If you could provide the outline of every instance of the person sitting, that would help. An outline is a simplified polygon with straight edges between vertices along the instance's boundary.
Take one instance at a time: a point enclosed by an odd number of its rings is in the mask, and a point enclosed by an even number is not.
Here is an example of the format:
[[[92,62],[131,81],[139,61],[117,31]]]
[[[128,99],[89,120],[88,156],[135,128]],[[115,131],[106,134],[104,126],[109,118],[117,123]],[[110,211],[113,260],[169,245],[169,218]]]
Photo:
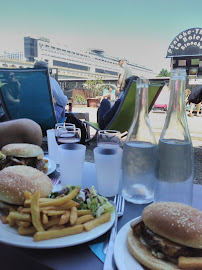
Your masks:
[[[199,117],[200,117],[200,111],[202,102],[201,104],[201,102],[197,104],[193,103],[190,103],[190,111],[188,115],[188,116],[193,117],[194,116],[193,112],[195,105],[197,109],[197,113],[196,116]]]
[[[114,105],[116,98],[117,100],[115,93],[112,89],[112,87],[109,87],[108,90],[108,92],[103,95],[101,99],[101,101],[104,99],[108,99],[110,102],[112,107],[112,105]]]
[[[53,95],[54,105],[57,120],[59,123],[61,119],[65,117],[65,107],[67,104],[68,100],[67,96],[64,95],[63,91],[56,80],[52,77],[50,75],[50,83]],[[46,62],[44,61],[38,61],[34,64],[34,68],[47,68],[48,70],[48,66]]]
[[[20,93],[20,84],[15,75],[14,72],[9,72],[8,74],[6,73],[5,72],[4,77],[5,85],[4,83],[1,87],[1,90],[10,113],[12,115],[18,116],[19,106],[19,104],[20,100],[19,101]],[[1,110],[1,114],[3,117],[4,113],[2,107]],[[6,119],[4,116],[3,121]]]
[[[105,128],[109,123],[112,119],[116,113],[122,100],[123,99],[124,99],[126,91],[130,81],[136,80],[139,77],[137,76],[131,76],[131,77],[127,79],[125,87],[123,89],[123,94],[119,96],[118,100],[117,98],[114,104],[110,104],[112,103],[107,99],[103,99],[97,112],[97,121],[101,130],[105,129]]]
[[[0,139],[1,137],[0,144],[0,149],[5,145],[12,143],[26,143],[35,144],[41,146],[42,144],[42,132],[41,128],[37,123],[32,120],[23,118],[19,119],[2,122],[0,124]]]
[[[112,119],[116,112],[121,102],[122,98],[117,99],[112,107],[111,108],[111,104],[109,100],[105,98],[106,99],[103,99],[97,112],[97,121],[101,130],[105,129],[105,128]]]
[[[102,100],[105,99],[107,99],[113,101],[115,100],[115,95],[113,91],[112,93],[112,87],[108,87],[108,93],[106,93],[106,94],[102,96]]]

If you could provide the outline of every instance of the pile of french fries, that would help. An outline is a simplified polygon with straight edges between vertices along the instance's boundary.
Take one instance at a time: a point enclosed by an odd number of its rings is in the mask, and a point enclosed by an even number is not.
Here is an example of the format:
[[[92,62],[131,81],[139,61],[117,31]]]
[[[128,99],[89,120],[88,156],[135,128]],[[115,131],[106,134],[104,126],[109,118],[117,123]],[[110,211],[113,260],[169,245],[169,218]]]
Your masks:
[[[95,219],[90,210],[79,210],[80,204],[72,200],[79,192],[79,188],[74,188],[68,195],[51,199],[53,198],[40,198],[40,191],[36,191],[33,195],[28,192],[24,193],[25,200],[24,202],[24,206],[19,206],[16,210],[11,208],[9,213],[7,217],[1,218],[3,223],[9,223],[10,227],[17,226],[19,235],[23,235],[24,236],[29,235],[33,236],[34,241],[39,241],[72,235],[81,233],[84,231],[89,231],[98,226],[111,220],[111,213],[106,213]]]

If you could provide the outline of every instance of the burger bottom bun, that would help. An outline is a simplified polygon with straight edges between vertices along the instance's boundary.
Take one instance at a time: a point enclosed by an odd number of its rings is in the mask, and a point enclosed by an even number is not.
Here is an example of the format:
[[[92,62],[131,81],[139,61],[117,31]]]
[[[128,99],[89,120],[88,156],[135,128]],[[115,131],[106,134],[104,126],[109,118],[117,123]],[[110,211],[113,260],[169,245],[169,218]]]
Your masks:
[[[155,257],[151,254],[151,252],[146,246],[142,244],[140,240],[137,236],[133,234],[133,230],[130,228],[128,233],[127,236],[127,245],[129,250],[133,257],[134,257],[142,264],[150,269],[155,270],[180,270],[177,265],[173,264],[174,263],[164,261]]]

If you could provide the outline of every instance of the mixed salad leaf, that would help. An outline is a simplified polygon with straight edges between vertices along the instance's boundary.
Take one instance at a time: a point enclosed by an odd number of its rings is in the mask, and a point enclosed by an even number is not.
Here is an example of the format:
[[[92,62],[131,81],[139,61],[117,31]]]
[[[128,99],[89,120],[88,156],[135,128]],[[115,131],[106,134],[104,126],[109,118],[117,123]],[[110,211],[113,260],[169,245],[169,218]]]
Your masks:
[[[4,155],[0,150],[0,160],[5,158],[7,156],[5,155]]]
[[[79,203],[80,203],[81,207],[80,209],[90,209],[93,215],[97,217],[98,217],[102,214],[109,212],[111,213],[114,212],[114,208],[112,204],[109,202],[107,198],[100,195],[99,195],[94,187],[81,189],[79,185],[80,191],[77,195],[73,200]],[[72,186],[69,185],[65,186],[60,190],[55,192],[51,193],[49,197],[51,198],[55,198],[59,196],[66,195],[68,195],[72,190],[76,188],[76,186]]]

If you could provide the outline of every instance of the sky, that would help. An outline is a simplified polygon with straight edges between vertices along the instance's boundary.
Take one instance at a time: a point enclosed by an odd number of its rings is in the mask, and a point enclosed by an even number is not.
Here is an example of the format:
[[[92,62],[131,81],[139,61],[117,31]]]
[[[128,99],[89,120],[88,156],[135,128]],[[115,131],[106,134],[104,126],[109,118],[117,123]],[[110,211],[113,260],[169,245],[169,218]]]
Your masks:
[[[184,0],[114,0],[37,0],[32,1],[26,0],[0,0],[1,4],[0,29],[0,51],[14,49],[23,49],[23,37],[35,35],[39,37],[41,36],[56,40],[60,43],[79,49],[83,49],[96,48],[103,49],[106,53],[116,57],[125,58],[138,64],[150,68],[155,72],[159,73],[162,68],[170,70],[170,59],[166,57],[168,47],[174,38],[181,32],[190,28],[198,27],[202,28],[202,0],[196,0],[192,1]]]

